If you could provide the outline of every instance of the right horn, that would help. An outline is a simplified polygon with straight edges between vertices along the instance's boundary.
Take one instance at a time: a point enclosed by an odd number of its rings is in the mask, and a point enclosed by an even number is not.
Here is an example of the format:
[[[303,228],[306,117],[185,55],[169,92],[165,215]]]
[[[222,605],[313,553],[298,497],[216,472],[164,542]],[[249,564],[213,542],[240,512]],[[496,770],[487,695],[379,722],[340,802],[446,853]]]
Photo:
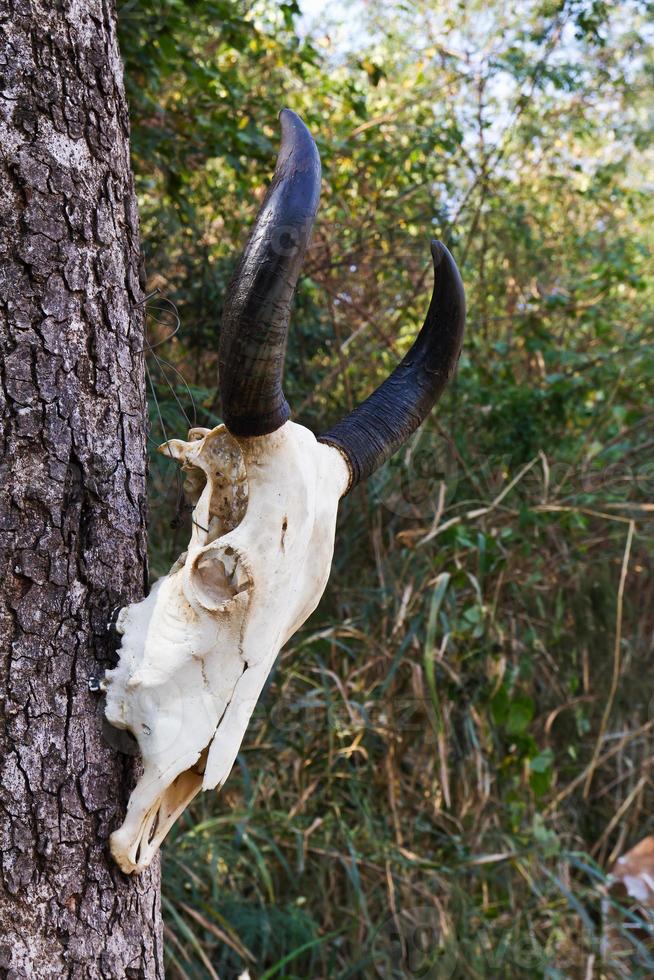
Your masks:
[[[433,241],[431,246],[435,275],[434,291],[423,327],[408,353],[387,379],[362,403],[332,428],[318,437],[319,441],[336,447],[343,452],[350,464],[351,480],[348,490],[371,475],[382,463],[395,453],[424,420],[439,398],[456,366],[461,349],[465,320],[465,297],[463,284],[457,267],[449,251],[441,242]]]

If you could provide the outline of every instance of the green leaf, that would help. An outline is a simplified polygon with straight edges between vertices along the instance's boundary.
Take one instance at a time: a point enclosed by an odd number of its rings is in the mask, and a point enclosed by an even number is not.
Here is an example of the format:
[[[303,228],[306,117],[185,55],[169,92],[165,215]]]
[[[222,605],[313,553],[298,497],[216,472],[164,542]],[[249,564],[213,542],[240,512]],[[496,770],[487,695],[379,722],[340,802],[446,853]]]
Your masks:
[[[520,695],[513,698],[508,709],[508,714],[506,722],[506,730],[509,735],[519,735],[525,732],[533,718],[534,714],[534,702],[528,695]]]
[[[552,749],[548,748],[539,753],[536,757],[529,759],[529,766],[531,771],[535,773],[544,773],[551,769],[554,758],[554,754]]]

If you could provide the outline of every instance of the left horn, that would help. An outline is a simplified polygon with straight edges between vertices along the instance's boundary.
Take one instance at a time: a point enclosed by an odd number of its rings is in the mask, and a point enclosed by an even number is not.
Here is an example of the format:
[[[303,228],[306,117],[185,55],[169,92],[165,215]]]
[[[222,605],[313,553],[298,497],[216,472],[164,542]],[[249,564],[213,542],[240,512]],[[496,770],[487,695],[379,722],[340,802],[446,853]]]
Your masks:
[[[273,178],[249,239],[229,287],[225,301],[219,349],[219,372],[224,421],[230,432],[237,436],[258,436],[274,432],[290,418],[290,410],[282,389],[283,372],[291,305],[318,206],[321,175],[320,159],[315,143],[304,123],[294,112],[284,108],[280,115],[282,130],[281,146]]]

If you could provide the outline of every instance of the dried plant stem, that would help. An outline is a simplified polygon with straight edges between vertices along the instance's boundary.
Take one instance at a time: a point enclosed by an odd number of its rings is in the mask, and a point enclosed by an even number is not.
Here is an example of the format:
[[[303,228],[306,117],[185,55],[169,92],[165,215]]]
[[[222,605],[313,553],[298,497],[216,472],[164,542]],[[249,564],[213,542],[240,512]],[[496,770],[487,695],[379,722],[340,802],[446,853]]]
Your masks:
[[[617,691],[621,667],[621,648],[624,592],[636,522],[630,520],[623,558],[617,597],[615,641],[614,646],[612,679],[609,694],[600,725],[591,761],[586,776],[584,787],[584,799],[588,798],[598,759]]]
[[[623,749],[626,744],[652,731],[654,727],[654,722],[650,721],[634,731],[627,732],[618,742],[607,751],[595,765],[595,768],[601,767]],[[543,813],[545,817],[556,812],[560,804],[574,792],[584,781],[590,769],[590,763],[587,768],[566,785],[546,806]]]
[[[595,857],[599,852],[602,846],[616,826],[620,823],[634,801],[642,791],[648,780],[648,776],[645,775],[640,778],[636,785],[628,795],[617,810],[612,818],[609,822],[591,850],[591,855]]]

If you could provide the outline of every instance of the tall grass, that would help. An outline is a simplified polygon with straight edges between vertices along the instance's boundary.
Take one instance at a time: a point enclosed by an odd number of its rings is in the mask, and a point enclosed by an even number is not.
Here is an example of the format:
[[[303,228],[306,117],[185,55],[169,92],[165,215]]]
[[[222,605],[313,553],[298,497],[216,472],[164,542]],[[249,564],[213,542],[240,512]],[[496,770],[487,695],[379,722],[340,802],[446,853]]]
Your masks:
[[[170,976],[182,978],[237,977],[247,969],[253,978],[466,977],[645,977],[653,974],[654,957],[644,944],[619,955],[602,945],[605,872],[623,849],[654,829],[651,788],[653,701],[648,675],[653,639],[651,497],[646,462],[650,432],[648,409],[621,392],[623,408],[578,421],[575,443],[537,432],[529,453],[517,456],[494,450],[485,397],[470,363],[464,360],[458,384],[411,444],[343,505],[330,584],[318,611],[282,652],[248,731],[236,766],[222,793],[202,796],[180,821],[164,847],[164,882]],[[187,526],[165,527],[179,502],[175,477],[162,461],[153,470],[153,568],[162,572],[184,543]],[[168,427],[178,433],[185,425],[159,389]],[[210,393],[195,391],[197,407],[213,425]],[[522,423],[516,411],[505,415],[516,428]]]

